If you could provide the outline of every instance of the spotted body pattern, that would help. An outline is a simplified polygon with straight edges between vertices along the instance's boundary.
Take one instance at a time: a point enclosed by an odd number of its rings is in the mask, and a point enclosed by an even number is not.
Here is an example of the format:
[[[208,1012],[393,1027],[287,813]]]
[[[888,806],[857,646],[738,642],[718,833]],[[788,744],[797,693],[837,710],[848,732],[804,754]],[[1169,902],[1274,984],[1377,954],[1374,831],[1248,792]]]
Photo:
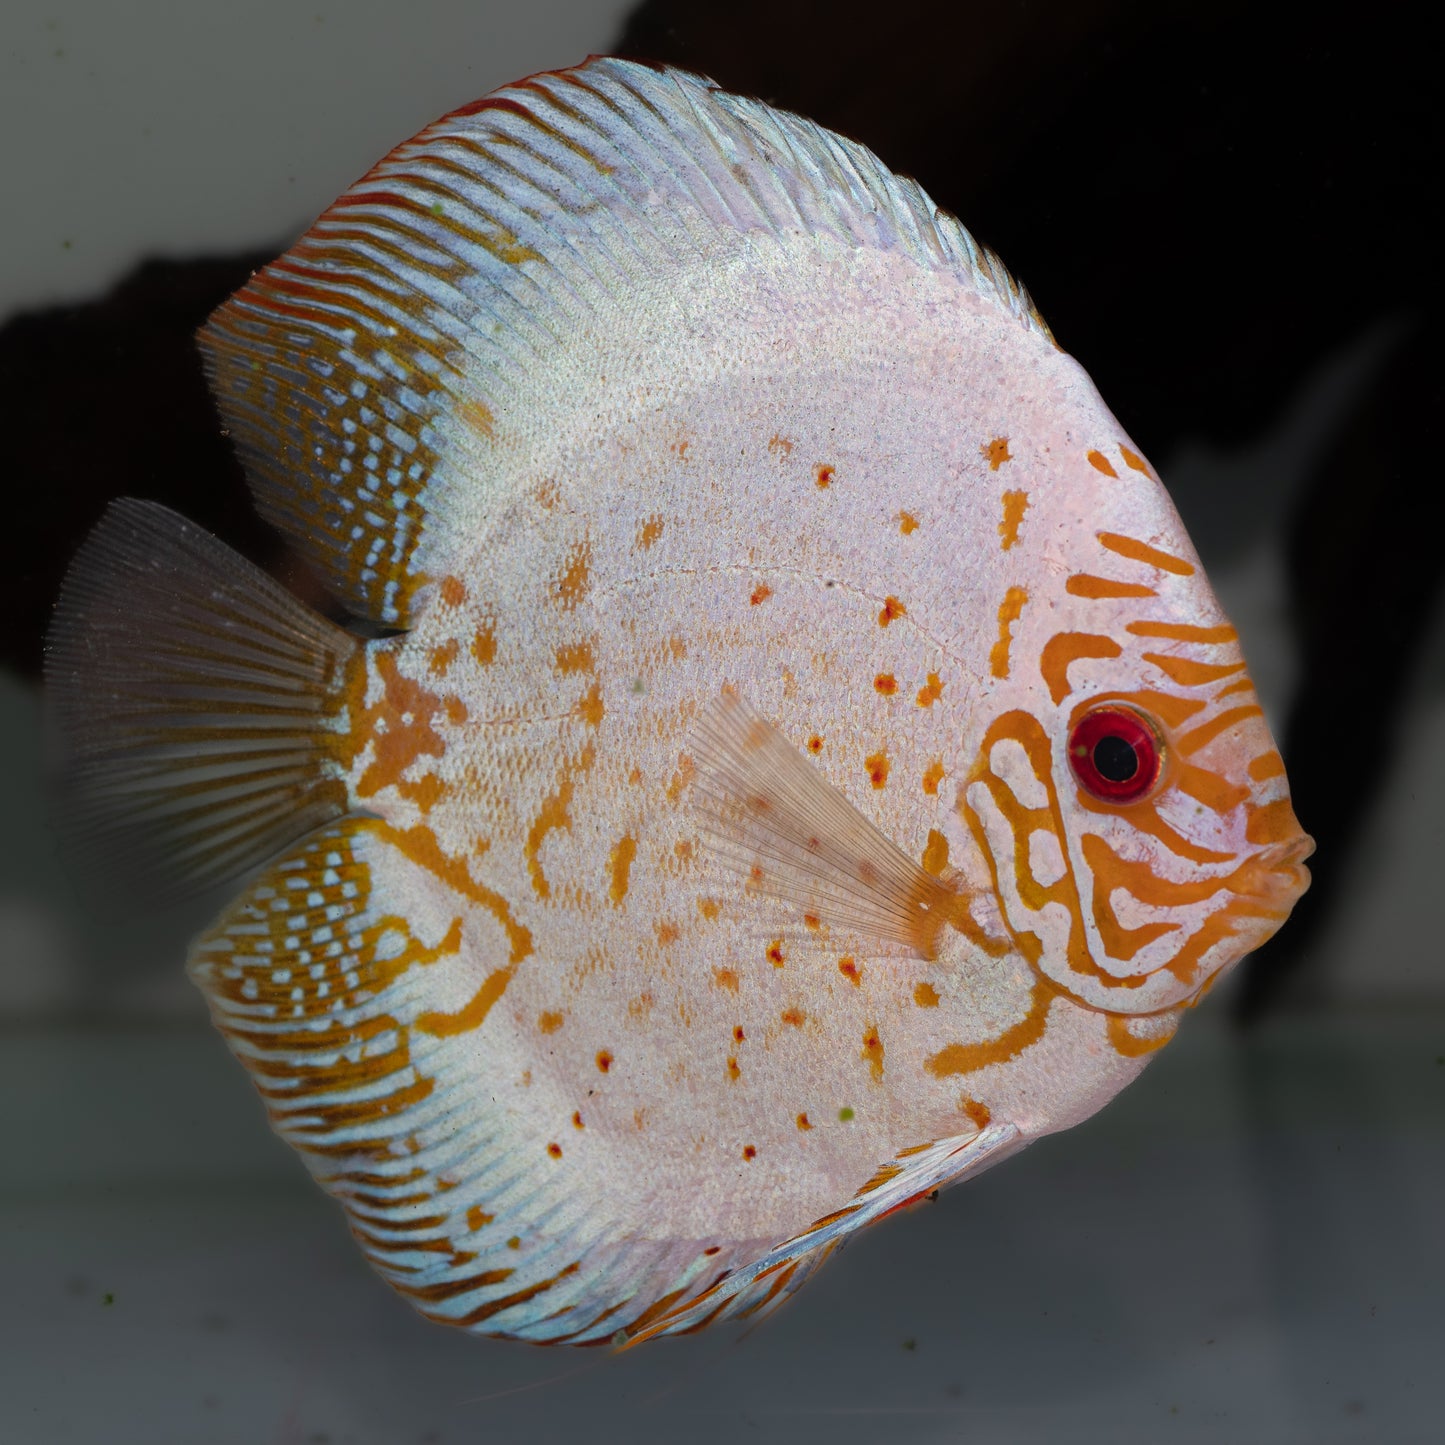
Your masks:
[[[432,1319],[537,1341],[635,1340],[769,1308],[859,1226],[1091,1114],[1133,1078],[1213,980],[1278,927],[1304,883],[1305,840],[1238,647],[1165,491],[997,261],[859,146],[683,74],[598,60],[521,84],[446,118],[394,152],[216,315],[203,335],[213,383],[265,512],[303,545],[360,614],[402,631],[363,645],[271,590],[242,668],[231,631],[200,608],[174,655],[227,657],[227,684],[195,682],[185,737],[206,759],[233,758],[219,816],[213,766],[176,783],[167,712],[138,683],[123,763],[81,690],[105,579],[143,597],[146,555],[183,541],[192,573],[269,586],[178,519],[129,503],[76,565],[57,622],[51,677],[100,790],[104,836],[168,819],[177,863],[202,876],[274,842],[276,755],[309,759],[301,832],[195,947],[190,969],[281,1131],[342,1206],[376,1269]],[[1122,803],[1090,792],[1070,747],[1101,706],[1138,717],[1160,754],[1140,796]],[[323,658],[304,677],[280,655]]]

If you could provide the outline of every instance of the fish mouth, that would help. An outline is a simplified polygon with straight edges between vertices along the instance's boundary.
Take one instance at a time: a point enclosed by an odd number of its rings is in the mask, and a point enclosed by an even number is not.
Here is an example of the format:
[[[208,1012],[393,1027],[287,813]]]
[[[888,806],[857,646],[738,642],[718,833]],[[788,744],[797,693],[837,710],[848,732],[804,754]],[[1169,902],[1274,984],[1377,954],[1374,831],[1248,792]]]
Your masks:
[[[1250,886],[1243,890],[1264,902],[1283,919],[1310,885],[1311,875],[1304,862],[1315,852],[1315,842],[1310,835],[1301,832],[1294,837],[1260,850],[1252,861]]]

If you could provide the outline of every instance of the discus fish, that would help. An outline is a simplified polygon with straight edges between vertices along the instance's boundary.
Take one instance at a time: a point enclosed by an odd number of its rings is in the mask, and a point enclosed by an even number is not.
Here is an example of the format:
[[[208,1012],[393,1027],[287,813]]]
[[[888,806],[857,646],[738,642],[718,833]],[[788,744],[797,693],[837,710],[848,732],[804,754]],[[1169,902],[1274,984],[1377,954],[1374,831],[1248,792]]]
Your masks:
[[[859,1228],[1089,1116],[1136,1076],[1211,984],[1277,929],[1308,882],[1304,835],[1237,641],[1157,476],[995,256],[859,144],[681,71],[599,59],[515,84],[443,118],[390,154],[212,317],[200,336],[210,382],[263,514],[306,554],[360,625],[338,628],[199,529],[153,503],[117,501],[77,555],[56,610],[47,675],[74,760],[78,823],[97,859],[123,858],[197,883],[250,874],[243,893],[193,947],[188,966],[230,1048],[382,1277],[430,1319],[539,1343],[635,1341],[770,1310]]]

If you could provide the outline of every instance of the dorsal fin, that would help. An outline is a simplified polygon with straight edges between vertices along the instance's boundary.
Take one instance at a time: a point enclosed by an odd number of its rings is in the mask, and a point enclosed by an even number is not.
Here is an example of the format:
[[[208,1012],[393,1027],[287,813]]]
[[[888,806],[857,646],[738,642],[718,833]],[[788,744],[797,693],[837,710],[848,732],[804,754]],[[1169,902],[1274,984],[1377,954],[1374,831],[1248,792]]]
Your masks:
[[[694,798],[714,858],[756,892],[793,905],[814,923],[931,961],[942,929],[962,914],[963,895],[947,881],[931,875],[880,832],[770,724],[733,693],[727,691],[701,719],[696,733]]]
[[[725,92],[696,75],[595,57],[576,69],[535,76],[452,113],[397,148],[333,204],[300,241],[217,311],[200,334],[211,382],[264,514],[306,550],[338,593],[375,622],[406,626],[413,592],[448,554],[451,530],[485,513],[491,425],[549,353],[566,346],[594,299],[705,261],[727,234],[829,235],[851,246],[903,252],[924,268],[953,272],[1027,327],[1048,334],[1027,297],[996,259],[910,180],[895,176],[866,149],[797,116]]]

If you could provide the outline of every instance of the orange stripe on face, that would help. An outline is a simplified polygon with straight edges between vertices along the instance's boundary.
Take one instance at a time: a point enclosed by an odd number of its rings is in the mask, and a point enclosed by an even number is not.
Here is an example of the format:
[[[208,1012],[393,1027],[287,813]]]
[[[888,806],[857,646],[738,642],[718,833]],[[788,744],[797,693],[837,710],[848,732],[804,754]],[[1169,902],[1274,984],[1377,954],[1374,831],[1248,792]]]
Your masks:
[[[1222,733],[1248,719],[1263,716],[1262,709],[1256,705],[1247,705],[1229,710],[1194,729],[1177,740],[1178,751],[1186,756],[1200,750]]]
[[[1264,781],[1274,777],[1283,775],[1285,770],[1282,758],[1277,751],[1271,750],[1250,761],[1247,770],[1250,777],[1256,781]]]
[[[1117,478],[1118,474],[1105,456],[1097,450],[1089,450],[1086,455],[1090,465],[1103,474],[1110,477]]]
[[[1139,621],[1128,624],[1125,630],[1132,635],[1143,637],[1152,637],[1204,644],[1223,644],[1238,641],[1237,630],[1228,625],[1210,627],[1160,622]]]
[[[1253,684],[1250,678],[1246,677],[1221,689],[1214,694],[1215,700],[1231,695],[1253,691]]]
[[[1140,584],[1121,582],[1086,574],[1075,574],[1066,580],[1066,592],[1070,595],[1094,600],[1102,599],[1154,597],[1158,595],[1155,590]]]
[[[1129,559],[1150,565],[1175,575],[1190,576],[1197,570],[1187,561],[1130,537],[1119,534],[1101,532],[1096,535],[1100,544],[1108,550]]]
[[[1054,990],[1046,981],[1040,978],[1033,985],[1030,1008],[1024,1018],[992,1039],[966,1044],[952,1043],[925,1060],[925,1068],[935,1077],[942,1078],[974,1072],[989,1065],[1009,1062],[1043,1037]]]
[[[1040,659],[1040,670],[1055,704],[1060,704],[1073,688],[1067,677],[1067,670],[1074,662],[1088,658],[1110,659],[1119,657],[1123,649],[1110,638],[1100,635],[1069,632],[1056,634],[1045,644]]]
[[[1176,760],[1174,767],[1172,781],[1180,790],[1222,817],[1249,798],[1251,792],[1246,786],[1233,784],[1220,774]]]
[[[1140,456],[1127,447],[1121,445],[1119,450],[1127,466],[1132,469],[1152,477],[1152,474],[1148,466]]]
[[[1243,661],[1230,664],[1207,664],[1188,659],[1153,653],[1143,653],[1142,660],[1156,666],[1178,685],[1189,687],[1203,686],[1243,671],[1246,665]]]

